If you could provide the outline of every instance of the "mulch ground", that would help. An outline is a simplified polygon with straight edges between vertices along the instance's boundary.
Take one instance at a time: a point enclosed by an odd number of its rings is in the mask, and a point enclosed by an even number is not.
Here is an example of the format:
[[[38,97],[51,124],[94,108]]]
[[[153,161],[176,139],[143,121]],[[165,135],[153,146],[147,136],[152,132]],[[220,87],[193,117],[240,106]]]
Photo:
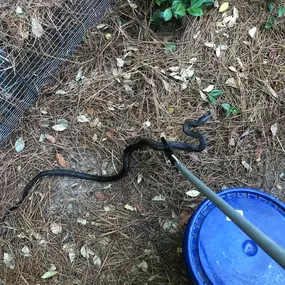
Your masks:
[[[243,1],[230,1],[230,16],[234,4],[240,13],[237,22],[232,28],[218,28],[216,23],[223,20],[222,14],[213,8],[198,20],[188,16],[179,26],[167,25],[155,31],[151,30],[143,6],[133,10],[128,3],[122,3],[113,9],[102,22],[107,26],[90,30],[82,45],[62,69],[56,80],[42,92],[40,100],[29,111],[12,137],[10,143],[0,151],[1,198],[0,205],[1,211],[15,203],[27,182],[41,170],[60,168],[63,162],[56,159],[56,154],[61,154],[67,164],[67,168],[106,175],[116,172],[121,166],[121,157],[124,148],[139,137],[158,139],[163,134],[170,140],[188,141],[181,128],[186,120],[195,120],[210,111],[213,118],[198,130],[207,137],[208,147],[201,153],[176,153],[183,163],[215,191],[232,187],[254,187],[285,201],[285,175],[285,113],[284,109],[285,87],[285,70],[284,21],[269,30],[262,27],[269,16],[258,0],[246,5]],[[180,251],[185,223],[203,199],[201,195],[194,197],[187,196],[186,192],[194,189],[169,164],[162,153],[147,150],[134,154],[129,176],[118,182],[101,184],[65,178],[46,179],[39,183],[20,209],[10,215],[2,226],[6,233],[0,237],[0,284],[187,284],[187,278],[183,265]],[[212,85],[223,92],[215,106],[198,91]],[[170,67],[194,70],[194,75],[184,84],[170,74]],[[221,106],[225,102],[241,110],[240,114],[228,117]],[[67,120],[68,126],[64,131],[58,132],[51,128],[61,119]],[[17,154],[14,145],[19,136],[25,141],[25,148]],[[215,49],[204,43],[227,46],[218,58]],[[238,84],[237,88],[229,87],[226,81],[233,77]],[[55,276],[47,279],[40,278],[44,273],[56,271]],[[165,46],[173,42],[177,48],[165,53]],[[253,27],[257,27],[256,35],[252,39],[247,32]],[[83,72],[79,80],[75,80],[79,70]],[[45,140],[39,143],[40,135],[45,135]],[[230,66],[234,66],[237,72],[230,70]],[[7,255],[10,259],[7,266]]]

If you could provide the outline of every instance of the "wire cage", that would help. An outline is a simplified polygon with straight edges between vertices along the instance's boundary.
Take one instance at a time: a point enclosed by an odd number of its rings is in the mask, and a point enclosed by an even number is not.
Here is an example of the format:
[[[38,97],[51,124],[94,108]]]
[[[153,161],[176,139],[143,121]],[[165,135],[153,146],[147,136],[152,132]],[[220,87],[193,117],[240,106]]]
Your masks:
[[[33,28],[35,32],[21,35],[25,38],[20,45],[15,44],[16,38],[8,33],[9,15],[5,17],[1,17],[1,8],[6,8],[0,4],[0,145],[4,145],[7,141],[28,108],[37,101],[40,89],[52,79],[52,75],[60,66],[74,51],[84,37],[86,30],[96,25],[112,3],[112,0],[47,0],[49,6],[41,11],[41,7],[36,7],[41,13],[40,19],[34,18],[25,14],[24,10],[18,9],[19,14],[17,20],[17,26],[26,25],[29,23],[29,29]],[[6,6],[10,5],[7,1]]]

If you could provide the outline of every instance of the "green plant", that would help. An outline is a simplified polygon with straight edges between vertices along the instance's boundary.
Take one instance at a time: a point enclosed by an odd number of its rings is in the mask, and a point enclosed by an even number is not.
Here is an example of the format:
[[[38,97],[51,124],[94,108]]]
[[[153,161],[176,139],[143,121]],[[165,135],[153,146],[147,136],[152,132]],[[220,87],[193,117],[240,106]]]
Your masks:
[[[231,105],[227,103],[222,104],[221,106],[226,112],[226,117],[229,117],[233,115],[237,115],[241,113],[240,109]]]
[[[223,94],[222,90],[216,89],[212,90],[212,91],[208,93],[208,99],[209,99],[211,103],[215,105],[216,103],[216,99]]]
[[[213,4],[215,0],[155,0],[153,5],[159,6],[158,11],[156,11],[152,18],[152,22],[155,23],[160,23],[163,21],[170,21],[173,17],[177,19],[182,18],[188,13],[190,15],[195,16],[199,16],[203,15],[203,6],[209,6]]]
[[[225,104],[221,104],[221,106],[226,112],[226,117],[229,117],[233,115],[237,115],[241,113],[240,109],[229,104],[227,103],[223,103]],[[210,92],[207,93],[209,101],[213,104],[217,104],[216,99],[223,94],[222,90],[216,89],[215,89]]]
[[[177,50],[177,45],[173,43],[168,43],[164,45],[164,51],[166,55],[170,54],[175,51]]]
[[[285,16],[285,6],[278,6],[273,3],[275,1],[273,0],[272,1],[267,3],[267,8],[271,15],[268,19],[268,20],[265,25],[265,28],[268,29],[272,27],[272,26],[276,24],[277,18],[282,18],[280,17]]]

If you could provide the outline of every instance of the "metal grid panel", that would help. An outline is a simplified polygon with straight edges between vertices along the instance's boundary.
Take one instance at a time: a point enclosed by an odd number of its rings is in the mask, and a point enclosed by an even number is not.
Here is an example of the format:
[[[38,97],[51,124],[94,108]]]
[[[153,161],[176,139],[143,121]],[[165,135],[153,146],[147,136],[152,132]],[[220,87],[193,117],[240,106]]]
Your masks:
[[[40,38],[31,37],[23,46],[16,47],[12,43],[9,47],[0,37],[0,145],[3,145],[17,126],[19,121],[25,112],[38,98],[39,91],[52,77],[53,72],[58,69],[63,62],[73,53],[75,49],[82,40],[87,29],[97,24],[102,16],[110,6],[113,0],[62,0],[51,8],[44,11],[41,15],[41,22],[44,32]]]

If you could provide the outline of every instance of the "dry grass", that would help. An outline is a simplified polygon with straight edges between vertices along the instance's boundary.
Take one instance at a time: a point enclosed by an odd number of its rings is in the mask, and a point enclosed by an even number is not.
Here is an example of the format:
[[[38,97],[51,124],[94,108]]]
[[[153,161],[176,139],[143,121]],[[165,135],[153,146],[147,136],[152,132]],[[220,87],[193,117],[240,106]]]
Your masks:
[[[207,150],[198,154],[176,153],[180,159],[214,190],[219,190],[223,187],[248,186],[263,190],[285,201],[284,184],[279,174],[285,169],[284,156],[285,141],[284,84],[285,69],[284,24],[271,30],[264,30],[260,27],[267,16],[257,2],[244,7],[244,2],[238,0],[236,5],[240,12],[239,24],[228,32],[230,37],[215,33],[216,12],[209,13],[199,20],[188,19],[177,32],[151,31],[141,11],[133,12],[127,4],[114,9],[106,21],[108,29],[104,31],[92,30],[87,35],[84,44],[72,59],[73,63],[66,66],[54,84],[48,87],[36,106],[32,108],[21,124],[8,146],[1,151],[1,204],[2,209],[14,203],[27,181],[40,170],[56,168],[55,153],[61,153],[67,161],[70,168],[99,173],[111,173],[119,168],[122,151],[126,145],[139,137],[159,138],[163,131],[169,139],[186,141],[181,126],[188,119],[196,119],[210,110],[213,116],[212,120],[200,129],[210,143]],[[181,246],[183,229],[163,230],[162,225],[166,221],[186,210],[192,213],[203,198],[190,198],[185,195],[186,191],[192,189],[165,161],[163,154],[147,150],[135,155],[129,176],[111,186],[67,179],[47,179],[41,183],[19,210],[11,215],[3,227],[9,230],[0,240],[1,250],[15,255],[16,266],[13,270],[6,268],[1,260],[0,274],[3,284],[186,284],[186,277],[177,247]],[[203,88],[212,83],[225,92],[218,103],[229,103],[242,109],[242,114],[227,119],[220,107],[211,105],[201,99],[196,81],[191,82],[186,90],[181,91],[180,85],[161,71],[171,66],[188,66],[191,57],[198,57],[198,62],[194,64],[195,75],[201,78]],[[225,85],[226,79],[234,75],[227,67],[232,65],[238,68],[237,57],[241,59],[248,75],[247,79],[241,78],[241,89],[234,89]],[[80,247],[86,245],[100,256],[102,263],[100,269],[80,255]],[[52,124],[62,117],[69,121],[68,131],[57,133],[41,125],[48,119]],[[227,44],[230,49],[218,60],[213,51],[203,45],[206,41]],[[92,127],[87,123],[77,123],[76,116],[87,109],[94,119],[99,118],[101,126]],[[116,57],[122,58],[130,47],[139,49],[125,59],[121,75],[115,78],[113,71],[116,67]],[[49,268],[51,263],[57,267],[58,275],[50,280],[42,281],[40,277]],[[67,243],[74,244],[76,251],[75,261],[71,264],[66,252],[61,248]],[[19,154],[15,153],[13,143],[19,135],[25,140],[26,148]],[[247,46],[242,42],[249,39],[246,31],[253,26],[259,27],[257,37]],[[165,55],[163,47],[166,42],[176,42],[179,48],[173,54]],[[48,133],[56,137],[56,143],[38,141],[41,133]],[[58,236],[50,232],[50,223],[61,223],[63,230]],[[280,94],[277,99],[270,95],[264,84],[265,80]],[[124,87],[123,78],[127,73],[130,77],[132,92],[127,92]],[[83,68],[85,78],[80,82],[73,81],[79,68]],[[269,127],[278,122],[278,134],[273,138]],[[21,250],[26,245],[31,251],[31,257],[24,257]],[[163,195],[167,201],[157,202],[151,200],[156,195]],[[240,163],[243,159],[253,167],[248,172]],[[171,84],[171,93],[165,90],[162,79]],[[267,57],[270,50],[275,50],[278,56],[274,59]],[[118,14],[128,21],[122,26],[118,24]],[[137,266],[144,260],[149,268],[145,271]],[[57,89],[66,90],[66,95],[53,95]],[[133,212],[124,209],[127,203],[138,210]],[[77,224],[77,218],[87,219],[87,225]],[[137,183],[137,173],[143,173],[142,183]],[[243,138],[239,138],[248,127],[250,133]],[[111,40],[104,39],[107,32],[112,34]],[[231,138],[235,139],[235,146],[228,145]],[[192,39],[199,29],[201,33],[197,39]],[[152,122],[149,128],[143,126],[146,121]],[[111,130],[114,135],[107,137],[106,132]],[[174,108],[174,113],[169,113],[169,107]],[[95,133],[98,141],[92,141]],[[48,114],[40,113],[45,108]]]

